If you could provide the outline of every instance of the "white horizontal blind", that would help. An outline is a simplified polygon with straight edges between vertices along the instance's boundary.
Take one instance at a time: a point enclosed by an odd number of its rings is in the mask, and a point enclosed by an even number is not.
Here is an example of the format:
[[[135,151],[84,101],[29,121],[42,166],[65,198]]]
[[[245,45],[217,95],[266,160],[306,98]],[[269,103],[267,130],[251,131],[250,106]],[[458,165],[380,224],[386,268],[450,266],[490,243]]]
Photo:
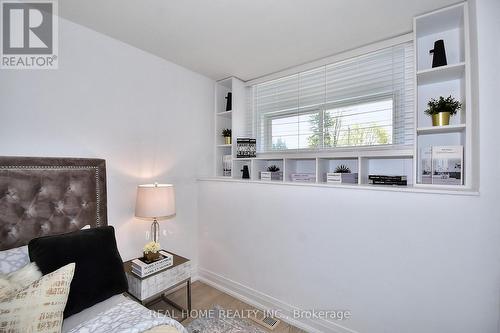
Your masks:
[[[341,147],[383,145],[410,145],[413,141],[413,106],[414,100],[413,86],[414,68],[412,43],[405,43],[354,58],[275,80],[253,86],[253,95],[254,127],[256,132],[259,152],[270,152],[280,150],[320,150]]]

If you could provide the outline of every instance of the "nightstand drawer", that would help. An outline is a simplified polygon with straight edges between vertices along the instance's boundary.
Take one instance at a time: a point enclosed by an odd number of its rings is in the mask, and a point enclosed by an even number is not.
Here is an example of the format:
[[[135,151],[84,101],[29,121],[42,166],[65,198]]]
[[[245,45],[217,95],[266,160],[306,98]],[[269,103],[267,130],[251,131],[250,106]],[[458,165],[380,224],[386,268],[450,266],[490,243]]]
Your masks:
[[[162,292],[183,281],[191,277],[191,263],[188,261],[145,278],[141,279],[130,272],[126,273],[129,286],[129,293],[141,301],[143,301]]]

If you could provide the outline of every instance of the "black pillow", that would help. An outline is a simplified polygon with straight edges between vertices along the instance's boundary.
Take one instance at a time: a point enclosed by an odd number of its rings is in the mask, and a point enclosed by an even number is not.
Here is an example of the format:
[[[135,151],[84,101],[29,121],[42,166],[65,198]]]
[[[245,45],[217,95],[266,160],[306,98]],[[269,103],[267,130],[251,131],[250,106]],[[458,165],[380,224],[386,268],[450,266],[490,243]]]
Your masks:
[[[113,227],[108,226],[77,231],[60,235],[42,237],[30,240],[28,247],[30,259],[36,263],[43,275],[50,273],[70,263],[74,262],[76,266],[64,314],[64,319],[114,295],[127,291],[128,287],[122,260],[118,251]]]

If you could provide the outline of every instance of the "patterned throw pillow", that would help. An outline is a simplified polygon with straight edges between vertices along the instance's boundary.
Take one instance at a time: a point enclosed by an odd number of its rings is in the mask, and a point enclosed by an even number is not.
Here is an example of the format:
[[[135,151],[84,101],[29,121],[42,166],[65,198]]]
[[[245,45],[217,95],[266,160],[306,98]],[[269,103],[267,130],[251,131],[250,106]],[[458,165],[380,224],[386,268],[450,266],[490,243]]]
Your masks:
[[[11,297],[18,292],[31,284],[42,277],[42,275],[35,263],[31,263],[18,270],[7,275],[0,274],[0,302],[6,299]]]
[[[45,333],[54,332],[60,332],[63,320],[63,312],[66,305],[72,279],[74,274],[75,264],[71,263],[55,271],[44,276],[19,292],[12,297],[0,303],[0,332],[41,332]]]
[[[11,249],[3,251],[0,251],[0,274],[8,274],[12,272],[16,271],[27,265],[30,261],[28,253],[28,246],[22,246],[20,247]]]

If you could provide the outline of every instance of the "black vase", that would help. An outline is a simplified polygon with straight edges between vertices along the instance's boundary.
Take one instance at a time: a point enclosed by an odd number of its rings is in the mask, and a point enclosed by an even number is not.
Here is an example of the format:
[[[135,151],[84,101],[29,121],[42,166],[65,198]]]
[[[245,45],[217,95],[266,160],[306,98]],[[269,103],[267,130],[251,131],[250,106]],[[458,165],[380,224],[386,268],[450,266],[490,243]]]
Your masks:
[[[231,111],[232,109],[232,93],[230,92],[228,92],[227,96],[224,98],[227,100],[226,103],[226,111]]]
[[[249,169],[247,165],[244,165],[242,171],[241,169],[242,175],[242,179],[250,179]]]
[[[444,42],[443,40],[436,40],[434,44],[434,49],[433,49],[428,52],[433,55],[432,68],[443,66],[446,66],[447,64]]]

